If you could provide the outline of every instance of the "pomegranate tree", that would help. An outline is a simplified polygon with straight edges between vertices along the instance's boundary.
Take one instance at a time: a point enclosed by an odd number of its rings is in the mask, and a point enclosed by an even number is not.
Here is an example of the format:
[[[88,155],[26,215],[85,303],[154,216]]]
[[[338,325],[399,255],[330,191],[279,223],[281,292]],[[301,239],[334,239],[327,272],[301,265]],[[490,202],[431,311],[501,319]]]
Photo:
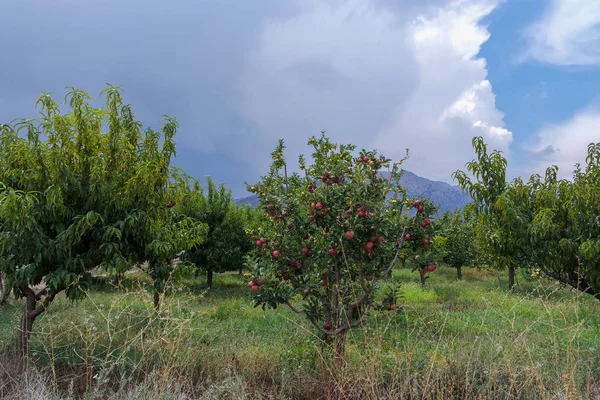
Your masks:
[[[255,240],[260,257],[254,261],[254,279],[260,277],[269,283],[255,291],[254,303],[265,308],[285,304],[298,313],[303,313],[325,341],[333,344],[337,367],[342,366],[346,333],[351,329],[364,323],[372,307],[378,281],[388,273],[399,259],[405,236],[410,230],[415,236],[426,229],[418,225],[432,206],[424,200],[417,205],[424,208],[412,219],[403,210],[414,205],[405,199],[405,192],[399,182],[402,171],[400,167],[405,158],[395,163],[374,151],[362,151],[355,155],[355,146],[334,144],[324,134],[319,138],[312,137],[308,143],[313,146],[312,164],[308,166],[303,155],[299,159],[299,172],[290,173],[283,153],[284,147],[282,140],[272,154],[273,161],[269,172],[258,184],[248,185],[249,191],[258,194],[265,218],[262,232],[268,232],[268,237]]]

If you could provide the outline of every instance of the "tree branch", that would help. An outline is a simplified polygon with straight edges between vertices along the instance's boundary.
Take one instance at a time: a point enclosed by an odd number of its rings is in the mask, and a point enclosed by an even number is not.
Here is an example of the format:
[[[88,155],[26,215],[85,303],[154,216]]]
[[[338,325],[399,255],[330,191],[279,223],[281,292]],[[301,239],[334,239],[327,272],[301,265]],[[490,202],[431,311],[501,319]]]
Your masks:
[[[35,319],[38,316],[43,313],[54,299],[56,295],[56,292],[51,292],[51,293],[47,295],[41,305],[34,310],[34,311],[30,313],[30,316]]]
[[[389,266],[379,277],[375,278],[375,280],[380,278],[390,273],[393,268],[393,266],[397,263],[398,259],[398,258],[403,247],[403,244],[405,239],[406,225],[403,229],[402,234],[400,239],[400,243],[398,243],[398,247],[396,253]]]
[[[352,323],[349,323],[344,326],[339,328],[332,333],[333,335],[337,335],[345,332],[364,323],[372,304],[368,303],[365,309],[365,310],[361,316],[358,320]]]
[[[289,301],[288,299],[285,303],[293,312],[300,314],[306,313],[307,312],[303,309],[298,309],[292,305]]]

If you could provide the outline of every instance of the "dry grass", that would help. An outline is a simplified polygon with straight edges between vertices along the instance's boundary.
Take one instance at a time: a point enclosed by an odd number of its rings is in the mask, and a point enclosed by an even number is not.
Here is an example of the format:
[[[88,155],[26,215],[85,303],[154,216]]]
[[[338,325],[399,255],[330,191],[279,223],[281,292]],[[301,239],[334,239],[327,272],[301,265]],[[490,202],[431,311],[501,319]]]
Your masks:
[[[81,303],[72,305],[61,297],[36,325],[32,345],[32,365],[26,374],[15,376],[8,352],[0,360],[0,398],[179,399],[197,398],[214,399],[303,399],[334,398],[363,399],[445,399],[498,398],[543,399],[600,398],[600,362],[595,349],[600,350],[600,305],[586,297],[542,281],[522,282],[516,293],[506,293],[495,276],[467,269],[464,283],[453,280],[453,269],[441,269],[423,290],[409,271],[398,271],[394,277],[403,281],[403,308],[395,312],[374,312],[368,324],[353,331],[348,339],[346,365],[343,376],[334,379],[328,358],[320,354],[321,343],[304,320],[285,309],[264,312],[251,306],[243,279],[233,275],[223,275],[216,281],[216,289],[206,292],[198,282],[189,282],[164,299],[161,313],[155,313],[143,279],[134,281],[120,292],[101,284]],[[1,310],[8,318],[0,318],[0,342],[9,343],[19,307],[14,302]]]

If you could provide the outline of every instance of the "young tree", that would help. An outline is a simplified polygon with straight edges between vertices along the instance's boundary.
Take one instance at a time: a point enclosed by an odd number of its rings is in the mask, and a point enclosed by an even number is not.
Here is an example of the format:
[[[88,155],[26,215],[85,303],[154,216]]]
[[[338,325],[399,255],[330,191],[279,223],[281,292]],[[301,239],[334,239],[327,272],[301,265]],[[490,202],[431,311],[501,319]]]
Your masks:
[[[439,232],[435,237],[436,244],[441,260],[448,265],[456,269],[458,280],[462,280],[462,267],[473,265],[476,255],[475,230],[472,222],[465,213],[463,209],[452,213],[447,212],[443,216],[437,226]]]
[[[477,221],[480,227],[485,229],[477,229],[480,243],[485,243],[485,249],[490,252],[495,266],[499,268],[508,268],[508,286],[511,291],[515,282],[515,271],[518,266],[528,262],[527,245],[523,237],[523,232],[527,227],[523,221],[513,217],[524,209],[510,207],[517,204],[506,193],[507,188],[506,173],[507,162],[500,151],[495,150],[488,155],[487,148],[482,137],[475,137],[472,142],[477,155],[477,159],[467,163],[467,169],[473,175],[474,181],[463,171],[456,171],[452,177],[457,180],[462,189],[468,191],[475,203],[478,216]]]
[[[243,265],[246,253],[252,249],[252,244],[245,230],[245,223],[246,211],[234,203],[230,191],[223,185],[217,186],[209,177],[205,191],[196,181],[193,189],[186,197],[182,205],[180,212],[206,225],[207,229],[207,240],[190,247],[184,254],[183,259],[193,263],[199,270],[206,271],[208,288],[212,286],[213,273],[237,270]]]
[[[162,135],[149,128],[143,135],[129,105],[124,105],[118,88],[110,86],[101,93],[106,95],[106,108],[95,108],[89,103],[90,97],[85,92],[71,88],[66,97],[71,110],[62,114],[58,104],[48,95],[43,94],[36,103],[41,106],[41,118],[0,125],[0,247],[0,267],[13,283],[15,295],[26,299],[17,337],[17,349],[22,358],[27,356],[31,331],[35,319],[44,312],[59,293],[64,292],[69,299],[75,300],[82,297],[92,269],[102,265],[110,268],[127,262],[126,244],[131,243],[140,226],[148,223],[150,215],[165,202],[165,183],[169,177],[169,164],[175,149],[173,139],[177,122],[166,117]],[[158,147],[159,137],[162,141],[162,148]]]
[[[327,343],[334,342],[334,372],[339,372],[343,362],[346,335],[349,330],[364,323],[372,307],[377,283],[397,262],[408,231],[421,229],[420,223],[430,214],[431,204],[425,202],[417,206],[418,211],[412,220],[399,211],[401,204],[411,205],[398,195],[405,193],[399,184],[401,162],[394,163],[373,151],[361,151],[357,159],[352,156],[355,146],[333,144],[324,134],[319,138],[312,137],[308,143],[314,147],[313,165],[308,165],[301,155],[298,168],[305,174],[290,173],[283,153],[284,147],[282,140],[272,154],[273,161],[269,173],[258,183],[248,187],[249,192],[257,193],[266,216],[262,237],[255,233],[255,245],[262,250],[262,256],[253,263],[254,275],[248,286],[255,292],[255,305],[274,308],[284,303],[297,313],[303,313]],[[384,176],[380,172],[383,167],[391,167],[389,178]],[[297,295],[303,301],[302,309],[294,304]]]
[[[425,286],[428,275],[438,269],[434,261],[436,255],[429,250],[433,244],[433,230],[431,220],[427,217],[420,220],[418,224],[414,223],[406,227],[404,238],[405,242],[401,254],[402,265],[405,259],[410,259],[413,266],[412,271],[418,271],[420,277],[421,285]],[[412,206],[418,210],[417,213],[413,219],[413,223],[423,215],[419,210],[427,209],[429,215],[436,213],[439,208],[433,206],[430,202],[417,199],[412,201]]]

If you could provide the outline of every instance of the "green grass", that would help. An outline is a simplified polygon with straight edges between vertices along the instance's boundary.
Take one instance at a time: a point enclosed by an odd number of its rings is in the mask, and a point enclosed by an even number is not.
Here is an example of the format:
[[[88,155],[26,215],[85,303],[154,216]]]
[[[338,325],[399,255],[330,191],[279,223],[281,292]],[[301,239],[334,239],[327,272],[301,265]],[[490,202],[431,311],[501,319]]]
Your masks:
[[[367,324],[352,331],[348,338],[346,380],[335,383],[352,397],[373,398],[417,396],[427,398],[456,397],[511,398],[593,397],[600,377],[600,304],[592,298],[541,280],[522,280],[511,294],[507,292],[505,275],[464,269],[464,281],[456,281],[454,269],[440,268],[428,278],[426,288],[421,287],[418,274],[405,270],[395,271],[394,279],[402,284],[401,308],[395,312],[372,312]],[[61,296],[35,324],[31,350],[39,367],[50,365],[50,381],[61,393],[70,390],[80,394],[104,388],[116,392],[129,379],[152,384],[153,391],[172,391],[174,382],[181,383],[181,388],[201,390],[215,398],[253,398],[263,394],[276,398],[314,398],[323,393],[323,382],[329,378],[328,362],[321,357],[321,341],[303,318],[284,307],[266,311],[252,306],[250,292],[245,286],[246,280],[236,274],[216,275],[213,289],[206,290],[202,279],[186,281],[164,300],[160,315],[154,314],[146,278],[135,275],[128,277],[127,290],[116,291],[101,280],[86,299],[74,305]],[[22,302],[13,301],[0,309],[0,343],[9,346],[14,342],[16,324],[22,310]],[[98,376],[106,377],[106,385],[100,384]]]

